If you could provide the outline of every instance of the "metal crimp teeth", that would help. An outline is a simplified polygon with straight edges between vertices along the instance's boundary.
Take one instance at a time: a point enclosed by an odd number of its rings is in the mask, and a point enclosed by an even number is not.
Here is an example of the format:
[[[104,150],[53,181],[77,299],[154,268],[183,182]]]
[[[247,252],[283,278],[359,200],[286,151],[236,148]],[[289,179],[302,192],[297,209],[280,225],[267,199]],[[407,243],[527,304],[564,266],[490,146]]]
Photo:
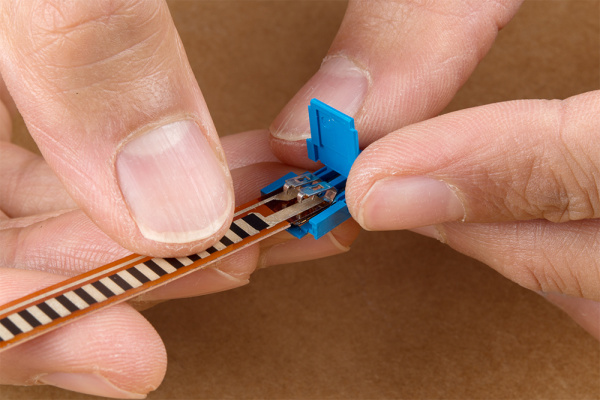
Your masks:
[[[292,189],[307,185],[312,182],[319,180],[319,178],[313,174],[308,172],[286,180],[283,187],[283,191],[287,193]]]
[[[300,204],[303,200],[314,198],[320,196],[326,201],[330,203],[334,200],[337,193],[336,189],[328,183],[319,180],[319,181],[306,186],[301,187],[298,191],[297,200]]]

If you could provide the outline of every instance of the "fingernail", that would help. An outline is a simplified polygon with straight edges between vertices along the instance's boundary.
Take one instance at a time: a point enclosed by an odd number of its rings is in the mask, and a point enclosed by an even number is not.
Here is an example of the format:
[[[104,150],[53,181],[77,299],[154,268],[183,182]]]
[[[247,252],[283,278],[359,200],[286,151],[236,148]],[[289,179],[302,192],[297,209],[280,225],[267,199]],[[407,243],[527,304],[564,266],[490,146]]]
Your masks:
[[[99,396],[115,398],[138,399],[143,399],[147,395],[126,391],[116,386],[107,379],[100,375],[91,373],[63,373],[57,372],[41,376],[38,380],[38,382],[58,387],[64,389],[81,393]]]
[[[357,220],[367,230],[386,230],[409,229],[446,222],[464,219],[464,209],[462,203],[452,189],[446,183],[426,177],[390,177],[378,181],[371,187],[362,203]]]
[[[155,129],[131,141],[124,146],[117,157],[116,168],[120,188],[131,213],[144,237],[158,242],[171,243],[184,243],[203,239],[209,237],[218,231],[226,221],[233,207],[233,199],[230,179],[223,164],[217,158],[208,141],[195,122],[187,120],[170,123]]]
[[[271,126],[271,134],[277,138],[290,141],[296,141],[310,137],[310,130],[308,116],[308,104],[312,98],[316,98],[350,116],[354,116],[363,104],[369,84],[368,73],[346,58],[342,57],[334,57],[326,59],[319,70],[304,86],[298,93],[283,109]]]

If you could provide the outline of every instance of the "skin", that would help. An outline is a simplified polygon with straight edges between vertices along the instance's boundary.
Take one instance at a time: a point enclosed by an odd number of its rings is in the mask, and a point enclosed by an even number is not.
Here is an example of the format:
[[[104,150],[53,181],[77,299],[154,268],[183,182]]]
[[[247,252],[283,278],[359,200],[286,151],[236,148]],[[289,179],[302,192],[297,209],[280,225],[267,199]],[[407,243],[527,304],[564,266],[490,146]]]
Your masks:
[[[298,116],[311,97],[319,97],[355,117],[363,151],[352,170],[346,192],[351,213],[366,230],[414,229],[482,261],[527,288],[541,292],[595,336],[600,337],[597,238],[598,187],[593,136],[600,95],[592,92],[562,101],[525,101],[491,105],[433,118],[443,109],[492,45],[497,33],[516,13],[521,1],[352,1],[321,69],[279,114],[268,131],[252,131],[219,139],[164,2],[124,0],[75,3],[36,0],[28,3],[0,2],[0,149],[1,187],[11,188],[0,193],[0,247],[11,250],[0,257],[0,304],[72,275],[135,252],[159,256],[177,256],[207,248],[227,228],[234,205],[252,199],[258,189],[295,166],[303,169],[314,166],[306,160],[302,138],[307,132]],[[76,391],[118,398],[139,398],[160,385],[166,366],[165,348],[155,331],[130,304],[121,304],[0,354],[0,384],[49,384]],[[131,150],[131,144],[179,121],[192,122],[198,147],[207,150],[196,175],[184,177],[201,190],[204,170],[211,170],[218,190],[199,213],[214,222],[212,231],[201,233],[176,216],[189,214],[188,202],[164,198],[169,225],[162,231],[164,220],[148,229],[147,215],[130,181],[131,176],[151,185],[161,179],[124,170],[124,158],[150,155],[143,162],[165,161],[155,147]],[[247,249],[213,267],[144,295],[133,304],[139,308],[171,298],[200,295],[244,285],[256,267],[323,257],[346,251],[359,231],[351,220],[320,240],[307,240],[301,248],[286,235]],[[17,105],[44,157],[38,157],[10,143],[11,119]],[[424,204],[410,204],[411,197],[424,187],[437,195]],[[163,143],[170,168],[177,172],[177,153],[168,153],[178,141]],[[100,333],[96,342],[83,343],[76,338],[93,329]],[[519,140],[527,140],[534,151],[528,155],[514,150]],[[498,142],[483,152],[479,141],[492,137]],[[392,192],[394,200],[382,210],[382,194]],[[117,325],[124,336],[118,338],[108,335]],[[184,134],[179,131],[169,131],[172,138]],[[569,258],[558,250],[569,249]],[[97,43],[97,37],[113,39]],[[138,346],[119,346],[120,341]]]
[[[220,142],[164,2],[112,1],[75,3],[36,1],[23,3],[5,2],[0,3],[0,54],[0,185],[7,190],[0,191],[0,246],[5,249],[0,256],[0,304],[5,303],[68,277],[108,263],[133,252],[162,256],[188,255],[210,246],[228,226],[234,206],[254,199],[261,188],[295,168],[281,163],[269,149],[269,132],[265,130],[235,134]],[[115,306],[0,354],[0,384],[20,385],[49,384],[70,390],[115,398],[139,398],[160,385],[166,369],[166,354],[163,343],[151,325],[136,311],[169,299],[207,294],[246,285],[255,268],[328,256],[346,252],[360,231],[355,221],[349,221],[319,240],[301,239],[301,251],[292,236],[284,232],[263,243],[247,248],[211,267],[136,298],[132,303]],[[223,180],[201,196],[214,197],[217,204],[229,202],[225,216],[212,232],[175,243],[167,236],[149,239],[138,225],[135,206],[128,201],[119,163],[129,144],[177,121],[196,124],[200,143],[208,143],[210,150],[194,153],[194,158],[214,160],[204,165]],[[18,107],[44,157],[39,156],[10,143],[12,121]],[[174,212],[170,219],[183,226],[191,213],[180,193],[159,207],[162,213]],[[173,154],[166,160],[164,154],[137,148],[133,155],[141,164],[152,164],[155,158],[174,165],[186,154]],[[200,164],[194,171],[202,181],[210,178]],[[192,190],[186,196],[195,204],[199,195]],[[80,340],[93,330],[97,341]],[[97,37],[113,38],[102,43],[95,42]],[[117,337],[109,333],[114,331],[125,332]],[[175,138],[182,132],[169,132]],[[176,215],[185,216],[178,223]]]
[[[304,147],[299,138],[307,132],[292,118],[313,96],[350,113],[355,119],[363,151],[354,164],[346,188],[348,206],[353,217],[367,230],[411,229],[442,241],[458,251],[478,259],[524,287],[536,291],[561,308],[596,338],[600,338],[600,285],[597,262],[599,193],[596,131],[600,92],[589,92],[563,100],[528,100],[494,104],[460,111],[434,118],[462,85],[491,46],[498,32],[515,14],[522,1],[399,1],[351,2],[341,27],[321,68],[287,105],[271,126],[273,152],[279,157],[294,165],[309,165],[300,157]],[[335,95],[347,86],[358,87],[361,73],[368,87],[351,92],[363,102],[351,104]],[[332,68],[327,60],[344,59],[347,63]]]

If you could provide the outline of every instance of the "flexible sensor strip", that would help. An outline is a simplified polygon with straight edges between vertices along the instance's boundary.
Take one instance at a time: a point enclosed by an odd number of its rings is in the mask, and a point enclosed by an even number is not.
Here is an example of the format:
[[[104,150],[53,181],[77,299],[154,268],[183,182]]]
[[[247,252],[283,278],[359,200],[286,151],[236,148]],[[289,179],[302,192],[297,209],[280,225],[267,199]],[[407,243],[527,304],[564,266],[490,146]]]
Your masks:
[[[125,301],[144,292],[162,285],[205,267],[225,256],[233,253],[290,227],[288,220],[273,219],[274,213],[269,208],[263,205],[264,201],[255,201],[239,207],[228,231],[217,243],[200,253],[178,258],[155,258],[134,254],[112,263],[71,278],[4,305],[0,306],[0,352],[110,305]]]

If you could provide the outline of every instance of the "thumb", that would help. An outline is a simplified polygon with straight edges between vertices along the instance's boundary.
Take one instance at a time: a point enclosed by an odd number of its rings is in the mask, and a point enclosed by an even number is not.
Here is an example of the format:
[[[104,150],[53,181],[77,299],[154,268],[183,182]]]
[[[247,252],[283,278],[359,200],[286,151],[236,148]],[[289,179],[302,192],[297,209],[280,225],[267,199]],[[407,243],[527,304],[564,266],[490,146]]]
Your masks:
[[[271,126],[273,152],[284,162],[308,167],[304,139],[310,136],[306,108],[311,98],[316,98],[355,118],[362,148],[386,134],[399,128],[434,116],[444,108],[490,48],[498,32],[515,14],[522,0],[465,1],[457,0],[432,2],[379,0],[365,1],[350,1],[344,19],[332,45],[318,72],[305,84],[275,119]]]
[[[0,71],[32,135],[47,161],[61,179],[69,193],[85,212],[113,239],[133,251],[158,256],[187,254],[202,249],[223,234],[230,222],[234,203],[231,180],[215,129],[168,10],[165,1],[104,0],[91,2],[59,2],[47,0],[36,0],[27,3],[3,2],[0,6]]]

